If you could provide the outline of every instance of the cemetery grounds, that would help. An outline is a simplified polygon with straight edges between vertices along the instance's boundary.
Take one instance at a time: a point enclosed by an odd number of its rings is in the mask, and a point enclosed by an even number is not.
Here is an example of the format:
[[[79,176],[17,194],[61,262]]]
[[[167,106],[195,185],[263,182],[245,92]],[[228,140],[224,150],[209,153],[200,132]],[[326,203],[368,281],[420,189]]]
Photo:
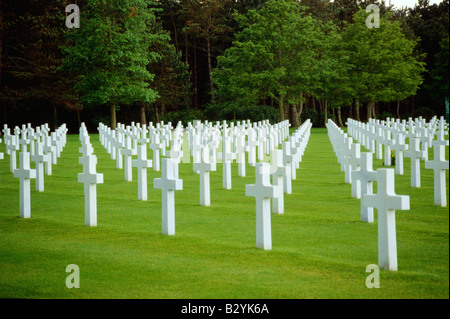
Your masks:
[[[207,298],[290,299],[323,298],[355,299],[364,298],[449,298],[449,208],[433,206],[433,171],[425,168],[421,160],[421,188],[410,188],[410,158],[404,158],[404,176],[395,175],[395,194],[410,195],[410,210],[396,212],[398,271],[380,270],[380,288],[366,288],[367,265],[377,264],[377,211],[374,223],[360,222],[360,200],[351,197],[351,184],[346,184],[325,128],[312,128],[310,138],[297,173],[297,179],[292,181],[292,194],[284,195],[285,207],[284,215],[271,215],[273,248],[269,252],[255,247],[255,198],[245,196],[245,185],[255,183],[254,167],[246,166],[247,177],[238,177],[236,163],[232,164],[232,190],[222,189],[222,165],[217,163],[217,170],[211,173],[211,207],[199,205],[199,176],[193,172],[192,163],[180,163],[179,175],[183,182],[183,190],[175,192],[175,213],[176,235],[166,236],[161,235],[161,191],[153,188],[153,180],[162,174],[148,168],[148,201],[137,200],[137,173],[133,167],[133,182],[125,182],[123,171],[116,168],[116,163],[101,145],[96,134],[90,134],[94,152],[98,159],[97,172],[104,174],[104,184],[97,185],[98,227],[84,226],[84,206],[83,185],[77,182],[77,174],[83,171],[78,163],[80,142],[77,134],[67,136],[67,143],[51,176],[45,176],[45,192],[35,192],[35,179],[31,183],[31,219],[19,219],[19,182],[9,171],[8,154],[0,163],[0,298]],[[80,271],[80,289],[66,288],[66,266],[76,264]],[[374,159],[374,170],[383,166],[382,160]],[[447,201],[449,182],[446,170]],[[0,151],[5,153],[5,145],[1,142]],[[148,149],[148,159],[152,158],[152,151]]]

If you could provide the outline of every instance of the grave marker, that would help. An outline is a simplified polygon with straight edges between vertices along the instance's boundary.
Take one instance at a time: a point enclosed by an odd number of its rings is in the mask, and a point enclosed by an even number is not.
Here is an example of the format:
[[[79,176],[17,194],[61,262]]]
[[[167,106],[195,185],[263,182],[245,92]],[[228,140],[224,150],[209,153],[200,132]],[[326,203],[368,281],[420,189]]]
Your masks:
[[[20,179],[20,184],[19,188],[20,192],[20,210],[19,210],[21,218],[30,218],[31,210],[30,184],[30,179],[36,178],[36,170],[30,168],[30,153],[26,152],[20,152],[19,157],[19,161],[20,167],[14,170],[14,177]]]
[[[255,197],[256,201],[256,247],[266,250],[272,250],[271,222],[271,212],[270,199],[276,197],[280,197],[282,191],[280,187],[270,185],[270,167],[268,163],[256,163],[255,170],[256,184],[250,184],[245,186],[245,195]]]
[[[162,161],[162,178],[154,178],[154,188],[161,189],[162,193],[162,235],[175,235],[175,190],[183,190],[183,180],[175,178],[174,171],[174,165],[176,165],[173,160],[165,157]]]
[[[97,157],[94,155],[87,155],[79,158],[79,163],[83,165],[83,173],[78,173],[78,182],[84,184],[85,210],[85,226],[97,226],[97,198],[96,185],[103,183],[103,174],[98,174],[96,171]]]
[[[396,233],[395,210],[410,210],[410,205],[409,196],[395,194],[395,184],[394,180],[395,174],[393,169],[377,169],[377,185],[378,191],[376,195],[372,195],[368,194],[364,196],[365,206],[376,208],[378,212],[378,266],[381,268],[393,271],[397,271],[397,254]]]
[[[132,160],[132,166],[137,168],[138,174],[138,199],[143,201],[147,200],[148,195],[147,188],[147,168],[152,167],[152,160],[147,160],[147,146],[144,142],[138,146],[137,151],[137,159]]]

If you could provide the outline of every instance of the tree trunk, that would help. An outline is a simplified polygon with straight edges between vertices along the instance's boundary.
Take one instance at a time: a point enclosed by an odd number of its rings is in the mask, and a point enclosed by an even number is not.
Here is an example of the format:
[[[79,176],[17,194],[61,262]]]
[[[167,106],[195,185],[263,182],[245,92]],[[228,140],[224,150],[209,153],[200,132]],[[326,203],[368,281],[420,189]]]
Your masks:
[[[325,127],[328,121],[328,108],[327,101],[324,101],[324,125]]]
[[[359,99],[355,99],[354,101],[355,115],[355,119],[358,121],[360,121],[360,114],[359,103]]]
[[[57,113],[57,107],[55,104],[53,107],[53,113],[52,122],[53,130],[56,130],[58,126]]]
[[[284,113],[285,113],[284,111],[284,107],[283,102],[284,96],[282,95],[280,95],[279,102],[280,121],[284,121],[285,118]]]
[[[209,26],[208,26],[206,34],[207,50],[208,69],[209,83],[210,89],[211,101],[214,103],[213,81],[212,78],[212,70],[211,53],[211,49],[209,29]],[[208,18],[211,19],[211,17]]]
[[[174,32],[173,32],[175,44],[176,51],[178,54],[179,50],[179,46],[178,41],[177,31],[175,23],[174,15],[172,10],[170,10],[170,15],[173,28]]]
[[[302,122],[301,119],[301,115],[303,111],[304,103],[302,97],[303,99],[303,93],[300,93],[300,98],[301,98],[299,103],[299,107],[297,111],[296,109],[297,115],[297,119],[299,123],[299,126]]]
[[[293,104],[291,104],[287,106],[289,106],[291,111],[291,121],[292,127],[299,127],[300,125],[298,118],[299,117],[298,115],[296,106]]]
[[[198,90],[197,71],[197,48],[196,41],[194,41],[194,56],[193,69],[194,87],[194,109],[198,109]]]
[[[341,107],[338,107],[337,110],[338,123],[339,127],[343,127],[344,126],[342,122],[341,111]]]
[[[353,118],[353,106],[352,104],[349,108],[348,113],[348,118]]]
[[[367,122],[368,122],[370,118],[375,118],[375,102],[371,101],[370,100],[367,104]]]
[[[414,117],[415,109],[415,99],[413,95],[411,98],[411,112],[413,115]]]
[[[141,102],[140,107],[140,121],[142,125],[146,125],[147,124],[146,121],[146,107],[145,102]]]
[[[116,129],[117,122],[116,121],[116,107],[115,103],[112,103],[110,106],[111,123],[111,129],[114,130]]]
[[[397,100],[397,108],[396,110],[397,118],[400,119],[400,100]]]
[[[166,106],[164,102],[161,102],[161,115],[163,118],[166,114]]]
[[[154,113],[155,119],[155,123],[159,123],[160,122],[158,113],[157,104],[158,103],[153,103],[154,107]]]
[[[186,31],[185,33],[185,61],[188,66],[189,64],[189,52],[188,39],[188,35]]]
[[[81,127],[81,120],[80,113],[80,109],[77,108],[76,111],[77,115],[78,127]]]

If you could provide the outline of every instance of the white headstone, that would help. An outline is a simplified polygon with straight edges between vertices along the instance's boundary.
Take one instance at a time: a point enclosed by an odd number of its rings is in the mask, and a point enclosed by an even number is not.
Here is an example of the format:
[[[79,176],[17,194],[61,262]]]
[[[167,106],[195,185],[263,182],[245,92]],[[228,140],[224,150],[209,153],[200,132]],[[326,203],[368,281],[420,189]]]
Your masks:
[[[409,196],[395,194],[395,182],[394,180],[395,174],[393,169],[377,169],[377,186],[378,190],[376,195],[370,195],[368,194],[364,196],[365,206],[376,208],[378,212],[378,267],[385,269],[395,271],[398,269],[397,262],[396,225],[395,220],[395,210],[410,210],[410,205]]]
[[[395,170],[396,174],[401,175],[403,175],[403,159],[404,153],[408,148],[406,144],[405,143],[405,139],[403,134],[401,133],[394,133],[394,143],[391,147],[395,152]]]
[[[83,165],[83,173],[78,173],[78,182],[84,184],[85,208],[85,226],[97,226],[97,198],[96,185],[103,183],[103,174],[98,174],[96,171],[97,157],[94,155],[87,155],[79,158],[79,163]]]
[[[19,155],[19,161],[20,167],[14,170],[14,177],[19,178],[20,180],[20,187],[19,185],[20,193],[20,218],[30,218],[31,210],[30,184],[30,178],[36,178],[36,171],[30,168],[30,153],[26,152],[21,152]]]
[[[405,152],[405,157],[407,157],[411,159],[411,187],[420,187],[421,182],[420,169],[420,160],[424,158],[424,152],[420,150],[420,140],[417,138],[410,138],[409,143],[409,150]]]
[[[33,160],[36,164],[36,190],[40,192],[44,192],[44,163],[48,161],[49,160],[49,156],[48,154],[44,154],[43,148],[43,144],[38,141],[36,144],[35,155],[31,156],[32,162]]]
[[[273,184],[274,186],[278,186],[281,188],[280,197],[274,197],[272,203],[272,212],[275,214],[284,214],[284,207],[283,184],[283,179],[286,174],[287,168],[283,166],[283,155],[282,150],[274,149],[271,154],[271,167],[270,172],[272,176]]]
[[[445,170],[449,170],[449,161],[445,161],[445,145],[434,145],[434,156],[433,161],[425,161],[425,169],[432,169],[434,172],[434,203],[435,205],[444,207],[447,206],[446,185],[446,177]]]
[[[120,150],[121,154],[124,155],[124,177],[125,181],[132,181],[132,156],[136,154],[135,153],[133,148],[132,141],[130,136],[126,136],[128,137],[125,137],[125,143],[124,148]]]
[[[17,141],[17,139],[15,135],[12,135],[11,138],[10,144],[7,144],[6,149],[10,156],[10,171],[12,174],[17,167],[17,164],[16,151],[18,151],[20,147]]]
[[[222,154],[218,154],[222,156],[222,164],[223,172],[222,170],[223,180],[223,188],[226,189],[231,189],[232,187],[231,172],[231,165],[232,161],[236,158],[236,154],[231,151],[231,148],[230,141],[229,137],[225,136],[225,130],[224,132],[224,136],[222,140]]]
[[[160,171],[160,150],[162,149],[162,145],[160,142],[159,134],[158,133],[154,133],[151,137],[151,143],[149,146],[151,150],[152,148],[153,154],[153,167],[154,171]]]
[[[200,176],[200,205],[205,206],[210,206],[210,171],[215,171],[215,165],[210,161],[209,154],[209,147],[205,146],[202,150],[200,158],[201,162],[199,163],[193,163],[193,170],[199,172]]]
[[[256,247],[266,250],[272,250],[271,224],[270,199],[276,197],[280,197],[282,191],[280,187],[270,185],[270,167],[268,163],[257,163],[255,168],[256,184],[246,185],[245,190],[245,195],[255,197],[256,201]]]
[[[46,155],[47,155],[47,159],[45,162],[45,174],[48,175],[52,175],[52,155],[55,151],[56,153],[55,145],[54,147],[51,143],[51,138],[47,135],[49,134],[45,134],[44,137],[44,147],[43,149]]]
[[[148,193],[147,190],[147,168],[152,167],[152,160],[147,160],[147,145],[144,143],[138,146],[137,151],[137,159],[132,160],[132,166],[137,168],[138,182],[138,200],[147,200]]]
[[[360,145],[359,143],[355,143],[351,145],[351,152],[349,158],[347,159],[349,166],[350,181],[352,186],[351,187],[351,191],[352,197],[356,198],[360,198],[361,196],[361,185],[359,180],[358,179],[354,180],[355,182],[353,183],[352,175],[357,171],[360,169],[361,158],[360,157]]]
[[[282,144],[283,160],[283,164],[286,168],[286,173],[284,177],[283,178],[283,192],[287,194],[291,194],[292,192],[292,180],[291,176],[292,168],[293,157],[290,152],[291,148],[290,147],[290,143],[288,142],[283,142]]]
[[[154,188],[161,189],[162,193],[162,235],[175,235],[175,190],[182,190],[183,186],[183,180],[175,178],[174,171],[174,165],[176,165],[172,160],[168,158],[164,158],[162,161],[162,178],[154,178]]]
[[[361,212],[360,210],[361,217],[361,221],[372,223],[374,220],[373,207],[367,207],[364,203],[364,195],[369,194],[373,194],[373,181],[376,181],[376,171],[373,171],[372,167],[373,163],[373,153],[365,152],[360,154],[361,161],[360,162],[360,170],[352,172],[352,177],[353,183],[359,180],[361,187]]]

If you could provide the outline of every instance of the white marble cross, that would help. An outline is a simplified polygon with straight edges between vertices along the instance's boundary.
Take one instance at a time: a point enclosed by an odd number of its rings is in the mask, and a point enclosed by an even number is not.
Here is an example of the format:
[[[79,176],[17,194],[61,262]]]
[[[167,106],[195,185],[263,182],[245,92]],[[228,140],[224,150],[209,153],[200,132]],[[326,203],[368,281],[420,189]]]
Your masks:
[[[290,143],[286,141],[282,143],[283,161],[283,165],[284,165],[286,169],[286,173],[284,177],[283,178],[283,192],[287,194],[291,194],[292,192],[292,180],[291,176],[292,168],[293,157],[290,152],[291,148],[290,147]]]
[[[42,143],[38,141],[37,140],[35,151],[35,155],[32,155],[31,158],[36,164],[36,190],[40,192],[44,192],[44,163],[48,161],[49,160],[49,156],[48,154],[44,154],[43,147],[44,147]]]
[[[378,212],[378,266],[383,269],[395,271],[398,269],[397,260],[396,226],[395,219],[395,210],[410,210],[410,203],[409,196],[395,194],[395,183],[394,179],[395,175],[394,169],[377,169],[377,186],[378,190],[376,195],[372,195],[368,194],[364,195],[365,206],[376,208]]]
[[[409,141],[409,150],[405,152],[405,157],[407,157],[411,159],[411,187],[420,187],[421,183],[420,168],[420,160],[425,158],[424,157],[424,152],[420,150],[420,140],[417,138],[410,138]]]
[[[137,159],[132,160],[132,166],[137,168],[138,182],[138,199],[143,201],[147,200],[148,193],[147,190],[147,168],[152,167],[152,160],[147,160],[147,146],[144,142],[138,146],[137,151]]]
[[[44,137],[44,146],[43,150],[47,156],[48,154],[47,159],[45,162],[45,174],[48,175],[52,175],[52,154],[57,151],[56,150],[55,146],[52,145],[50,136],[47,135],[49,134],[45,134]]]
[[[89,135],[88,137],[84,137],[82,140],[82,147],[79,148],[79,152],[82,153],[82,156],[92,155],[94,150],[89,140]]]
[[[151,143],[149,146],[151,150],[152,148],[153,154],[153,167],[154,171],[160,171],[160,151],[163,147],[161,142],[160,141],[160,136],[159,134],[155,132],[151,137]]]
[[[8,154],[10,155],[10,171],[12,174],[17,167],[17,157],[16,153],[20,148],[20,147],[14,134],[13,136],[12,134],[10,142],[6,147],[7,153]]]
[[[83,173],[78,173],[78,182],[84,184],[85,208],[85,226],[97,226],[97,196],[96,185],[103,183],[103,175],[96,172],[97,157],[94,155],[87,155],[79,158],[79,163],[83,165]]]
[[[245,145],[245,140],[246,136],[244,132],[242,131],[237,134],[236,139],[236,156],[238,164],[238,176],[243,177],[247,176],[246,175],[246,153],[248,150],[248,146]]]
[[[445,145],[437,145],[435,144],[433,149],[434,153],[433,161],[425,161],[425,168],[434,170],[434,205],[443,207],[447,206],[446,185],[446,177],[445,170],[449,170],[449,161],[445,161]]]
[[[222,153],[218,156],[222,156],[223,178],[223,188],[226,189],[231,189],[232,187],[231,172],[231,164],[234,159],[236,159],[236,154],[231,151],[230,138],[226,136],[226,132],[225,129],[223,133],[222,146]]]
[[[272,212],[275,214],[284,214],[284,207],[283,184],[283,179],[286,174],[287,168],[283,164],[283,154],[282,150],[277,149],[273,149],[271,155],[271,167],[270,172],[272,176],[273,184],[275,186],[279,186],[282,190],[279,197],[274,197],[272,203]]]
[[[121,154],[124,155],[124,177],[125,181],[132,181],[132,156],[136,154],[133,148],[132,141],[130,136],[126,136],[128,137],[125,137],[125,143],[124,148],[120,150]]]
[[[385,130],[383,140],[382,138],[382,143],[384,146],[384,165],[386,166],[390,166],[391,164],[391,149],[393,142],[393,141],[391,138],[391,131],[389,130]]]
[[[365,206],[363,198],[364,198],[364,195],[373,193],[373,182],[376,181],[376,171],[373,171],[373,153],[368,152],[364,152],[360,154],[360,169],[352,173],[352,184],[359,180],[361,187],[360,199],[361,197],[361,208],[360,213],[361,217],[361,221],[372,223],[374,220],[373,208]]]
[[[353,143],[351,146],[351,150],[349,158],[347,159],[349,167],[349,175],[351,186],[351,193],[352,197],[356,198],[360,198],[361,194],[361,186],[360,182],[357,178],[353,184],[352,174],[360,169],[360,164],[361,160],[360,155],[360,144],[358,143]]]
[[[351,167],[348,160],[350,159],[351,155],[351,151],[352,147],[351,146],[353,143],[353,138],[351,137],[344,138],[344,140],[342,152],[342,160],[341,164],[343,167],[345,175],[345,183],[351,183]]]
[[[295,139],[291,135],[288,139],[288,143],[290,143],[290,155],[292,156],[291,167],[291,178],[292,180],[296,180],[296,159],[299,154],[299,150],[297,146],[296,147]]]
[[[162,193],[162,235],[175,235],[175,190],[183,190],[183,180],[175,178],[174,171],[174,165],[176,165],[173,160],[165,157],[162,161],[162,178],[154,178],[154,188],[161,189]]]
[[[30,168],[30,153],[26,152],[20,152],[19,157],[19,161],[20,167],[14,170],[14,177],[19,178],[20,180],[20,187],[19,185],[20,193],[20,218],[30,218],[31,212],[31,207],[30,184],[30,179],[36,178],[36,170]]]
[[[274,186],[270,185],[270,167],[268,163],[256,163],[255,171],[256,179],[256,184],[250,184],[245,186],[245,195],[255,197],[256,201],[256,247],[266,250],[272,250],[271,220],[271,212],[270,199],[276,197],[280,197],[282,190],[279,186]]]
[[[204,146],[201,151],[200,162],[198,163],[193,163],[193,170],[199,172],[200,176],[200,205],[205,206],[210,206],[210,171],[215,171],[215,164],[210,161],[209,154],[209,146]]]
[[[405,138],[403,134],[401,133],[394,133],[394,143],[391,147],[395,152],[395,170],[396,174],[401,175],[403,175],[403,159],[404,153],[408,148],[408,147],[405,143]]]
[[[169,152],[169,156],[173,161],[175,163],[174,168],[175,169],[174,173],[175,178],[179,178],[178,166],[183,156],[183,152],[181,149],[181,144],[180,139],[176,138],[172,140],[172,146]]]
[[[124,138],[122,134],[120,126],[118,126],[115,133],[115,139],[112,143],[113,146],[116,153],[115,157],[116,161],[116,168],[121,169],[123,168],[123,161],[122,152],[121,152],[124,142]]]
[[[248,151],[248,162],[250,166],[255,166],[256,162],[256,147],[258,144],[255,130],[252,127],[248,128],[248,139],[247,143]]]

